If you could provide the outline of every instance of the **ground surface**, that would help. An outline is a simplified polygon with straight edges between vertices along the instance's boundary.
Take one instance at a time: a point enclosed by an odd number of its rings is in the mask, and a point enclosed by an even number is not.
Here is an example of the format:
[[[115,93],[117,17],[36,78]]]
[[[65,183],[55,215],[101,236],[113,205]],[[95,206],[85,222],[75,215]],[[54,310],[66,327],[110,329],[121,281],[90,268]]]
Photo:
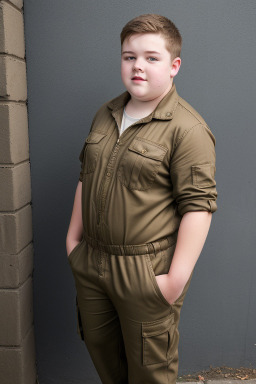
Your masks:
[[[188,375],[179,376],[177,381],[201,381],[203,382],[207,380],[218,380],[228,379],[232,380],[236,379],[239,380],[243,380],[256,379],[256,369],[246,368],[242,367],[238,368],[232,368],[223,366],[221,367],[212,367],[211,366],[209,370],[205,370]]]

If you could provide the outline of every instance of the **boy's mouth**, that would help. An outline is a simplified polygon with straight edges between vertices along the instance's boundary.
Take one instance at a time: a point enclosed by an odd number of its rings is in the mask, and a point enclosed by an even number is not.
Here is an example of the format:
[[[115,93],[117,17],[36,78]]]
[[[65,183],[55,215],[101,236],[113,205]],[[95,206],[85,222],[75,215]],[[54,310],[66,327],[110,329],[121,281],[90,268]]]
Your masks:
[[[138,76],[135,76],[131,79],[133,80],[137,80],[146,81],[146,80]]]

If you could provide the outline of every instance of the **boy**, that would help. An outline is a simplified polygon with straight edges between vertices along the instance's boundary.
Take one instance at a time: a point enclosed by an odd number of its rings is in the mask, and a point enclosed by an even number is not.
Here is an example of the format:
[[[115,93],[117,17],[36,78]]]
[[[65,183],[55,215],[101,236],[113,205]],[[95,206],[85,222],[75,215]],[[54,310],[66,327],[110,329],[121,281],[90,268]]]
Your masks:
[[[176,383],[178,371],[178,352],[180,311],[191,280],[194,267],[205,242],[210,225],[212,213],[216,211],[215,154],[215,139],[203,118],[186,102],[178,96],[173,80],[181,65],[180,53],[182,41],[179,31],[170,20],[160,15],[146,14],[127,22],[121,33],[121,77],[127,91],[102,106],[96,114],[80,155],[81,170],[66,242],[69,262],[74,276],[77,293],[77,311],[80,334],[86,345],[103,384]]]

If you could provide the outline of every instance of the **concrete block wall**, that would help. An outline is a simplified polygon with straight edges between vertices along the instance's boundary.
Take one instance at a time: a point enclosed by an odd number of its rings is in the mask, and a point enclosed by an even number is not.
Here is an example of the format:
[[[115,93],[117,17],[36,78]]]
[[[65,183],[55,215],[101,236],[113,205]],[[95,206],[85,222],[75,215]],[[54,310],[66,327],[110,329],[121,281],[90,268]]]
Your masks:
[[[33,320],[33,282],[32,278],[33,264],[32,220],[30,169],[27,106],[27,91],[23,7],[23,0],[0,0],[0,384],[36,384],[36,370],[35,347]]]

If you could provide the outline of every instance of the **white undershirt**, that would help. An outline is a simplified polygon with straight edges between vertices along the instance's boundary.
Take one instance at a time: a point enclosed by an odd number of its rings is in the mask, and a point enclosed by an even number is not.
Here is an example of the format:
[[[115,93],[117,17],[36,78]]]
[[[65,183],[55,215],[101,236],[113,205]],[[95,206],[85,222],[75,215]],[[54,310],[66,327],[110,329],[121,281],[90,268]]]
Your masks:
[[[131,125],[142,118],[143,117],[138,118],[134,118],[130,116],[126,113],[125,108],[124,109],[122,120],[120,132],[120,135]]]

